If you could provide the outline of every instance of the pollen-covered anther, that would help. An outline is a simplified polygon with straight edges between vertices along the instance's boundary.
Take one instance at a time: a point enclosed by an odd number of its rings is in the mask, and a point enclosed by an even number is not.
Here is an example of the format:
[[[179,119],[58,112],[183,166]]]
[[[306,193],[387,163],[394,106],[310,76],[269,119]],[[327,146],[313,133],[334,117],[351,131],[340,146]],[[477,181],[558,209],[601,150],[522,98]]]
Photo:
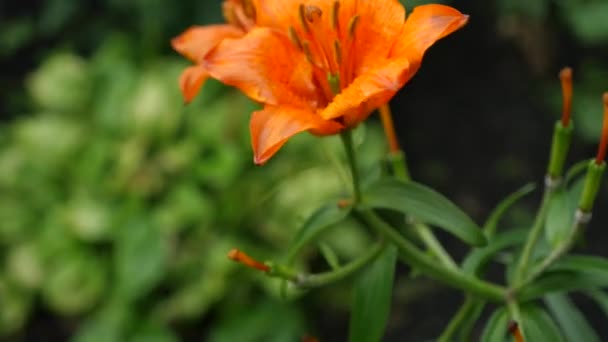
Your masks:
[[[288,36],[291,41],[298,49],[298,50],[303,51],[303,47],[302,42],[299,37],[294,27],[290,26],[288,30]]]
[[[306,41],[303,41],[301,45],[302,46],[302,50],[304,53],[306,57],[308,62],[314,66],[316,66],[316,64],[313,58],[310,48],[310,42]]]
[[[230,259],[234,261],[242,264],[251,268],[259,270],[263,272],[269,272],[271,268],[267,265],[254,259],[243,252],[237,249],[232,249],[227,255]]]
[[[331,12],[331,21],[332,29],[337,31],[338,29],[339,31],[339,14],[340,2],[336,0],[333,4]]]
[[[349,38],[353,38],[355,34],[355,32],[357,28],[360,17],[359,15],[355,15],[349,20],[348,27],[348,34]]]
[[[323,14],[322,10],[318,7],[313,5],[306,5],[304,14],[307,21],[312,24],[318,23],[321,19]]]
[[[249,18],[255,20],[256,16],[256,10],[255,6],[252,1],[253,0],[243,0],[243,7],[245,15]]]
[[[563,102],[562,123],[563,126],[566,127],[570,124],[571,111],[572,95],[573,91],[572,78],[572,69],[569,67],[565,67],[560,71],[559,75],[562,91]]]
[[[335,40],[333,45],[334,49],[334,58],[337,65],[340,65],[342,62],[342,50],[341,45],[339,40]]]

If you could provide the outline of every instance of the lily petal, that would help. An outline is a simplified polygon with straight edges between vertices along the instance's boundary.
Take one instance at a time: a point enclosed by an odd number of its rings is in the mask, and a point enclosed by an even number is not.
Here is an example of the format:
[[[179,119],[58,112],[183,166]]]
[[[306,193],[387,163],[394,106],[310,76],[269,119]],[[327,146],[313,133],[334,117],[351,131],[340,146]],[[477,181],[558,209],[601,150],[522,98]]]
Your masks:
[[[312,67],[303,53],[296,48],[287,36],[273,29],[267,28],[255,28],[240,39],[227,39],[223,41],[206,56],[203,64],[211,76],[226,84],[237,87],[251,98],[259,102],[274,105],[281,103],[307,108],[316,105],[318,98],[317,88],[313,82],[312,73]]]
[[[328,120],[343,117],[345,118],[344,124],[349,127],[355,125],[366,118],[375,109],[388,102],[403,85],[410,79],[409,62],[407,58],[398,58],[400,59],[389,60],[380,67],[369,70],[355,79],[351,84],[333,99],[333,100],[320,114],[323,119]]]
[[[178,36],[172,39],[171,44],[175,50],[187,58],[194,62],[199,62],[209,51],[223,40],[227,38],[237,38],[244,35],[244,31],[233,25],[223,24],[218,25],[196,26],[191,27]]]
[[[400,36],[397,41],[394,47],[391,55],[395,57],[407,57],[410,61],[412,71],[414,72],[418,69],[425,51],[437,41],[457,30],[467,23],[468,17],[452,7],[441,5],[423,5],[415,8],[410,16],[408,16]]]
[[[366,69],[375,67],[378,63],[388,57],[388,55],[396,39],[403,28],[405,19],[405,10],[402,4],[397,0],[346,0],[340,2],[340,14],[339,18],[342,36],[346,37],[350,34],[348,31],[348,25],[354,16],[358,16],[358,23],[354,33],[354,42],[353,51],[357,51],[355,65],[353,69],[356,74],[360,74],[366,71]]]
[[[254,153],[254,162],[259,165],[263,164],[279,150],[286,142],[289,138],[298,133],[305,131],[310,130],[319,135],[335,134],[341,130],[344,126],[334,121],[326,121],[322,119],[316,114],[310,111],[297,108],[281,106],[266,106],[263,110],[254,112],[250,120],[251,141]]]
[[[198,93],[205,81],[208,79],[209,75],[205,69],[205,68],[200,65],[195,65],[185,69],[180,76],[179,80],[179,84],[183,97],[185,103],[191,102]]]

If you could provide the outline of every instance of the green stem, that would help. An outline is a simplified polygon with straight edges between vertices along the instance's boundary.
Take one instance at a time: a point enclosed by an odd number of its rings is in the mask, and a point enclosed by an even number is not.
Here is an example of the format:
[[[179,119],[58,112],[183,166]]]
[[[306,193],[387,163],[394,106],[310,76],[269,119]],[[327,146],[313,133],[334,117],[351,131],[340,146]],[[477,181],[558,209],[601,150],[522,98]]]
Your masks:
[[[442,334],[438,339],[438,342],[450,342],[454,340],[454,336],[463,323],[468,317],[475,306],[475,300],[468,296],[463,304],[454,316]]]
[[[422,241],[425,245],[439,260],[443,265],[451,269],[456,270],[459,268],[458,266],[452,258],[447,252],[427,225],[420,223],[414,223],[413,227]]]
[[[532,253],[543,231],[545,219],[547,215],[549,204],[554,193],[554,187],[549,187],[545,189],[540,207],[538,211],[533,225],[529,233],[524,247],[518,263],[514,280],[516,286],[520,283],[525,276]]]
[[[340,280],[356,272],[374,260],[381,252],[384,248],[385,244],[384,242],[378,242],[369,249],[360,257],[345,265],[328,272],[316,274],[306,274],[298,275],[294,283],[296,286],[304,288],[320,287]]]
[[[430,227],[423,223],[417,222],[413,224],[415,232],[429,250],[447,267],[456,270],[458,266],[433,233]],[[391,152],[389,155],[389,159],[391,163],[394,175],[398,179],[405,181],[411,180],[410,174],[408,168],[404,152],[400,150],[397,152]]]
[[[341,133],[341,137],[345,148],[348,161],[351,169],[353,189],[354,203],[359,203],[361,198],[361,194],[359,180],[359,176],[356,158],[356,153],[355,153],[351,130],[346,130]]]
[[[380,218],[371,210],[361,209],[356,212],[369,226],[375,229],[389,241],[397,247],[401,255],[409,264],[420,272],[445,283],[453,287],[461,289],[468,293],[475,296],[497,302],[502,302],[505,297],[506,289],[502,287],[476,278],[457,270],[447,268],[426,255],[411,243],[402,237],[401,234],[394,229]]]
[[[539,263],[523,281],[514,288],[514,292],[518,292],[522,288],[533,282],[538,277],[558,260],[571,249],[575,242],[579,232],[583,230],[586,225],[584,221],[577,219],[570,230],[568,237],[556,248]]]

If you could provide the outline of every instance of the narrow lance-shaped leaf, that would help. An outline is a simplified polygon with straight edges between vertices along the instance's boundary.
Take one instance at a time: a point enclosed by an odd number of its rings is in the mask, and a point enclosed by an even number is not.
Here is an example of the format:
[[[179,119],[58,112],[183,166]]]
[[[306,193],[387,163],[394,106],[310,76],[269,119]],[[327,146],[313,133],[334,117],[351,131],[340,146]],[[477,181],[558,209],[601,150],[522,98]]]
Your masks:
[[[558,342],[565,341],[559,329],[550,316],[550,315],[537,305],[529,304],[521,307],[522,320],[525,325],[524,333],[525,335],[526,341],[543,342]]]
[[[562,293],[556,293],[545,296],[545,302],[549,310],[555,318],[568,341],[600,342],[600,338],[580,311],[574,305],[566,295]]]
[[[487,323],[484,329],[481,339],[482,342],[504,342],[507,332],[508,322],[509,320],[507,311],[505,307],[501,307],[494,312]]]
[[[580,195],[582,191],[584,177],[574,183],[569,189],[560,189],[555,193],[550,202],[545,225],[545,236],[550,245],[555,248],[559,245],[568,237],[573,226],[574,217]]]
[[[502,200],[493,210],[484,224],[483,227],[487,237],[493,236],[498,226],[499,222],[510,208],[521,199],[532,192],[536,187],[533,183],[529,183],[524,186],[516,191],[512,193]]]
[[[376,342],[381,341],[389,315],[392,296],[393,283],[395,268],[397,257],[397,251],[395,247],[391,246],[386,248],[378,258],[360,275],[355,284],[351,314],[350,327],[350,342]]]
[[[454,204],[442,195],[435,191],[421,184],[410,181],[405,182],[392,179],[383,179],[369,187],[364,195],[364,202],[374,208],[392,209],[403,213],[423,222],[436,226],[449,232],[468,244],[476,246],[482,246],[486,244],[486,239],[481,230],[473,220]]]
[[[293,260],[299,251],[309,243],[313,241],[328,229],[344,220],[350,212],[350,207],[344,208],[339,207],[337,203],[331,203],[317,209],[306,221],[296,234],[288,250],[288,254],[287,259],[289,263]]]

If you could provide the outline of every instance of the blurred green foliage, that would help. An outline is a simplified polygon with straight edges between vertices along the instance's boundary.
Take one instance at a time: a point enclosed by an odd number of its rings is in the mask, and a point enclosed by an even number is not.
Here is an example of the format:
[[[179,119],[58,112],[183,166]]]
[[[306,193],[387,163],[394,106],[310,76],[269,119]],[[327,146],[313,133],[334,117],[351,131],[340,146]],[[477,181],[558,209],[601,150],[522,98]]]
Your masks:
[[[249,144],[248,115],[256,106],[235,91],[228,91],[217,83],[209,82],[194,104],[183,106],[176,79],[187,63],[178,57],[158,57],[141,65],[130,55],[131,39],[122,35],[112,35],[87,60],[66,50],[55,51],[34,71],[28,75],[25,84],[34,111],[0,126],[0,260],[4,266],[0,274],[0,336],[21,333],[42,305],[56,315],[82,322],[75,329],[74,341],[178,340],[179,324],[194,320],[198,322],[214,309],[211,329],[197,329],[197,333],[213,341],[243,340],[239,333],[257,340],[294,341],[311,329],[297,306],[279,302],[276,283],[262,277],[251,283],[251,271],[240,269],[226,258],[227,251],[236,246],[260,257],[280,258],[300,221],[321,202],[338,197],[345,185],[340,181],[341,147],[337,137],[321,139],[303,136],[291,142],[277,158],[262,168],[253,166]],[[341,257],[351,257],[363,250],[367,238],[363,233],[344,236],[337,231],[326,239]],[[381,155],[384,148],[378,129],[359,130],[359,143],[365,135],[374,137],[365,145],[368,166]],[[279,312],[284,322],[278,328],[273,319]],[[260,290],[268,294],[251,297]]]

